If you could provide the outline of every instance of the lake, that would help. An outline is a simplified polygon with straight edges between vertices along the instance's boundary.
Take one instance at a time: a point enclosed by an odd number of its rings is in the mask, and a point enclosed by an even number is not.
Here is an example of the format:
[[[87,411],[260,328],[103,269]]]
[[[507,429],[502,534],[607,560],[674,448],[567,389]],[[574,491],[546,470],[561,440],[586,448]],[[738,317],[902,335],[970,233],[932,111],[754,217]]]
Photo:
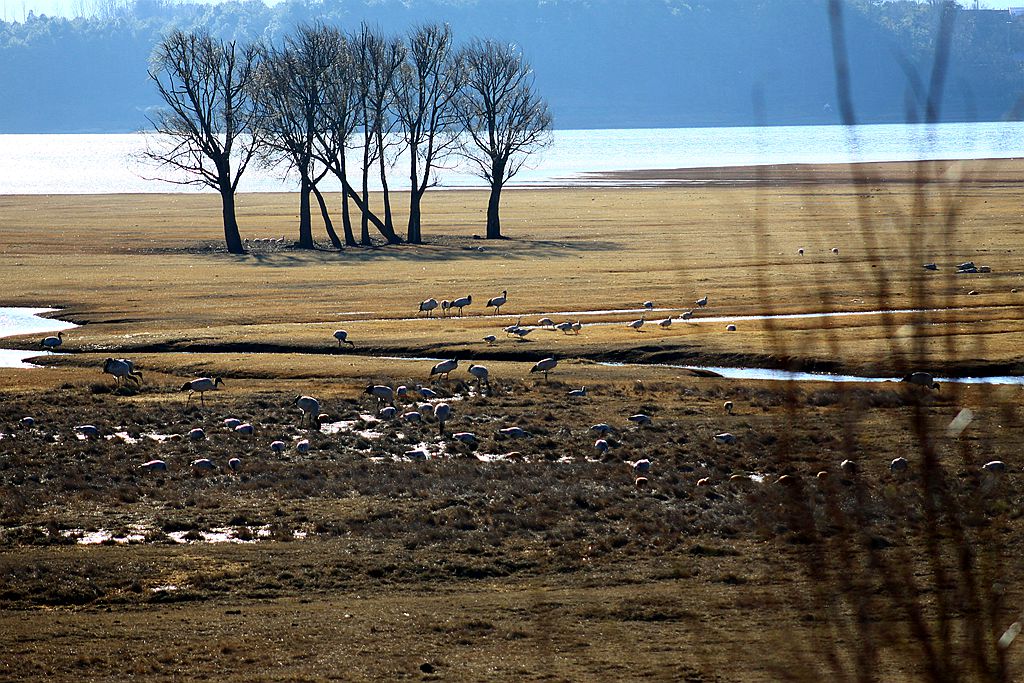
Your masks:
[[[520,185],[570,184],[588,182],[584,174],[597,171],[684,168],[781,163],[834,163],[972,158],[1010,158],[1024,156],[1024,123],[1014,122],[826,126],[578,130],[555,131],[552,145],[534,158],[512,183]],[[183,192],[198,190],[151,179],[161,175],[161,171],[143,163],[138,157],[146,142],[143,134],[81,135],[0,135],[0,194],[81,194]],[[283,179],[284,168],[249,170],[239,186],[242,192],[293,191],[297,184]],[[468,172],[468,166],[453,159],[450,168],[439,173],[441,187],[478,187],[484,183]],[[388,180],[394,189],[408,188],[403,159],[399,159]],[[325,189],[336,191],[337,184],[327,183]]]

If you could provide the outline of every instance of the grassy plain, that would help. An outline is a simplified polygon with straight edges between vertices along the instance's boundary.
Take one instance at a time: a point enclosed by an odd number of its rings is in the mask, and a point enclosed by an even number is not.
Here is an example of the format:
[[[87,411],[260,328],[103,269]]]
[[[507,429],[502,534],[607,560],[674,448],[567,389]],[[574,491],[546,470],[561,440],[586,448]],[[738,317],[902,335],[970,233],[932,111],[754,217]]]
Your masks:
[[[894,384],[842,386],[724,380],[642,363],[745,364],[899,374],[919,367],[953,375],[1024,370],[1022,222],[1016,188],[1024,162],[865,165],[853,183],[847,169],[813,168],[672,173],[628,178],[676,185],[516,190],[504,197],[504,241],[475,240],[485,217],[481,192],[432,192],[425,212],[427,245],[311,252],[261,247],[242,257],[220,250],[217,201],[205,195],[1,197],[3,305],[52,306],[83,326],[67,334],[64,354],[43,359],[47,370],[0,372],[0,678],[284,680],[818,680],[856,652],[848,602],[824,606],[813,598],[841,587],[822,582],[808,531],[782,514],[794,492],[773,482],[784,474],[806,483],[809,500],[870,505],[862,533],[885,563],[915,568],[926,622],[950,618],[960,634],[973,613],[965,608],[944,616],[923,520],[922,461],[939,452],[953,491],[973,502],[964,513],[979,558],[997,551],[1003,593],[987,633],[996,639],[1021,610],[1021,387],[946,387],[936,393]],[[492,391],[476,393],[463,369],[433,385],[454,407],[450,431],[475,431],[481,442],[474,450],[437,435],[437,424],[375,423],[366,383],[425,384],[431,361],[391,357],[452,357],[486,363],[492,374]],[[241,196],[240,222],[248,238],[290,237],[296,223],[294,196]],[[715,321],[627,329],[637,313],[574,313],[638,308],[647,299],[677,315],[706,293]],[[886,680],[919,680],[925,666],[917,642],[895,626],[879,657]],[[941,308],[932,312],[836,318],[726,322],[748,314]],[[98,369],[105,356],[132,357],[146,375],[140,390],[117,391]],[[537,329],[520,343],[500,331],[519,316],[584,322],[579,336]],[[315,394],[342,430],[319,433],[300,428],[293,396]],[[475,300],[462,319],[413,320],[419,300],[469,295]],[[226,387],[187,410],[178,388],[185,378],[223,374]],[[191,472],[190,460],[207,456],[221,465],[235,455],[244,461],[240,474]],[[562,360],[548,382],[528,373],[532,361],[553,353]],[[995,485],[977,474],[981,462],[1004,459],[1011,471]],[[617,425],[608,454],[595,452],[591,424]],[[485,315],[482,302],[507,288],[510,297],[501,317]],[[257,543],[203,543],[203,535],[225,529]],[[637,488],[629,461],[653,462],[646,487]],[[254,423],[252,438],[224,429],[227,416]],[[135,466],[155,456],[168,461],[167,474],[140,472]],[[953,265],[970,259],[993,272],[956,276]],[[95,423],[105,438],[79,441],[72,427]],[[411,463],[402,454],[419,445],[442,457]],[[963,433],[945,428],[966,407],[974,417]],[[533,436],[510,442],[496,430],[521,425]],[[848,457],[860,464],[859,479],[842,476],[837,464]],[[346,328],[357,346],[339,350],[330,333]],[[654,416],[651,427],[634,428],[624,418],[640,411]],[[907,475],[890,473],[889,461],[900,454],[911,460]],[[94,546],[73,541],[101,531],[112,538]],[[207,429],[203,442],[180,438],[194,426]],[[735,433],[735,444],[714,444],[714,433]],[[583,385],[589,396],[572,402],[565,392]],[[1010,671],[1023,670],[1017,650],[1008,651]],[[879,611],[875,620],[901,622],[900,614]],[[300,437],[312,442],[308,455],[293,450]],[[30,349],[37,337],[3,341]],[[269,450],[275,438],[289,444],[282,454]],[[36,417],[36,428],[17,426],[24,415]]]

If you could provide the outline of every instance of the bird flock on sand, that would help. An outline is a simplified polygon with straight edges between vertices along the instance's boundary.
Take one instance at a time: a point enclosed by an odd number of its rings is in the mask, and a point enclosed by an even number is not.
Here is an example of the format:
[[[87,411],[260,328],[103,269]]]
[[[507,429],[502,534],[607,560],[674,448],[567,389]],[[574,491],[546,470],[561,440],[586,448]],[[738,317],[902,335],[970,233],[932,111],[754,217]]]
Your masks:
[[[455,417],[449,400],[431,388],[418,383],[415,387],[368,384],[362,392],[375,400],[376,419],[422,423],[432,420],[437,423],[439,436],[445,437],[447,424]],[[117,388],[127,385],[142,386],[143,376],[132,360],[124,358],[105,358],[101,371],[114,377]],[[524,326],[520,316],[515,324],[502,328],[506,335],[523,339],[535,329],[541,328],[579,335],[583,325],[577,320],[557,323],[549,317],[541,317],[535,326]],[[321,410],[321,402],[313,396],[294,397],[293,405],[301,411],[300,426],[317,432],[327,417]],[[463,316],[464,308],[472,304],[472,295],[437,302],[433,297],[419,303],[419,311],[430,317],[437,308],[442,316]],[[186,393],[186,410],[198,393],[200,406],[205,407],[205,394],[224,386],[222,377],[200,377],[183,382],[179,390]],[[618,429],[606,423],[592,425],[589,431],[598,435],[592,448],[602,457],[618,445],[614,437]],[[479,396],[492,391],[490,371],[485,365],[470,362],[466,369]],[[458,358],[439,361],[431,367],[426,381],[450,382],[452,373],[460,369]],[[647,457],[626,463],[631,467],[636,487],[648,486],[652,463]],[[903,381],[922,390],[939,390],[940,385],[930,373],[918,371],[908,374]],[[543,375],[545,384],[559,363],[557,357],[551,356],[535,362],[528,372]],[[245,436],[255,434],[254,424],[228,417],[222,423],[227,430]],[[496,438],[517,440],[531,438],[531,433],[514,425],[496,430]],[[81,439],[98,439],[101,432],[94,424],[75,425],[74,430]],[[1004,461],[994,460],[984,464],[981,469],[986,476],[995,477],[1007,471]],[[653,301],[644,301],[642,317],[627,323],[627,327],[640,332],[647,323],[646,313],[654,309]],[[222,471],[210,458],[198,458],[190,463],[195,472]],[[481,440],[476,434],[467,431],[451,434],[453,439],[474,449]],[[653,425],[653,417],[644,413],[636,413],[624,418],[638,429]],[[889,465],[890,472],[897,477],[908,471],[910,464],[905,457],[896,457]],[[508,291],[503,289],[501,295],[488,299],[486,306],[497,314],[508,301]],[[722,446],[735,446],[739,439],[729,431],[713,435],[713,443]],[[167,471],[167,462],[155,458],[138,466],[141,471],[159,472]],[[41,348],[53,351],[64,343],[64,332],[41,340]],[[408,460],[421,461],[432,457],[424,447],[404,452]],[[856,476],[858,463],[845,459],[838,468],[845,476]],[[185,436],[196,443],[208,439],[205,430],[195,427]],[[354,344],[345,330],[336,330],[333,335],[339,346]],[[568,400],[587,399],[587,386],[567,391]],[[293,444],[297,453],[307,454],[311,447],[309,439],[302,439]],[[242,468],[241,458],[233,457],[226,462],[227,469],[236,474]],[[276,440],[270,443],[270,451],[280,454],[289,448],[284,441]],[[972,262],[957,265],[958,272],[981,272]],[[733,416],[736,406],[731,400],[723,404],[725,415]],[[24,428],[34,428],[35,419],[26,415],[19,423]],[[709,295],[693,302],[701,310],[709,305]],[[669,328],[674,320],[670,317],[656,322],[659,327]],[[693,318],[694,310],[686,310],[679,318],[685,321]],[[491,334],[483,338],[486,343],[495,344],[498,336]],[[749,475],[732,475],[731,481],[749,480]],[[710,477],[697,482],[698,486],[711,485]],[[828,478],[828,471],[817,473],[819,479]],[[785,484],[791,475],[783,475],[778,481]],[[924,264],[927,270],[936,270],[936,264]],[[727,330],[734,331],[736,325],[728,325]]]

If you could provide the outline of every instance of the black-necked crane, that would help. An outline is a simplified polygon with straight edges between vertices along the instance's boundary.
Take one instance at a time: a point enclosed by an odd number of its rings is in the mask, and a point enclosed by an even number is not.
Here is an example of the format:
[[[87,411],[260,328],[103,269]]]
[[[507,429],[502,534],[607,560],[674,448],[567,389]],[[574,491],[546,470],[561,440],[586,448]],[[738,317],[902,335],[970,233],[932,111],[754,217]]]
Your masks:
[[[586,397],[587,393],[587,389],[585,385],[579,389],[569,391],[567,395],[571,398],[575,398]]]
[[[451,303],[449,300],[445,299],[440,302],[440,305],[442,317],[446,317],[450,315]]]
[[[151,460],[138,466],[138,469],[149,471],[167,471],[167,465],[165,461],[157,459],[155,460]]]
[[[541,327],[547,327],[554,328],[556,327],[554,322],[551,318],[547,317],[542,317],[537,321],[537,325]]]
[[[466,295],[468,296],[458,298],[451,301],[450,308],[457,308],[459,311],[459,316],[463,316],[463,308],[471,304],[472,302],[472,295]]]
[[[573,322],[571,328],[574,334],[578,335],[582,328],[582,323],[578,320]]]
[[[489,377],[489,371],[487,367],[476,364],[470,364],[467,371],[477,379],[478,387],[478,391],[482,391],[482,384],[486,382],[490,390]]]
[[[658,322],[659,326],[664,329],[671,327],[673,321],[671,317],[668,317]]]
[[[223,384],[223,380],[219,377],[214,378],[206,377],[203,377],[185,382],[181,387],[179,391],[189,391],[185,406],[187,407],[193,394],[199,392],[201,400],[201,405],[205,406],[204,395],[206,392],[214,390],[219,386]]]
[[[391,387],[386,385],[368,385],[364,390],[364,393],[373,396],[377,399],[377,412],[380,412],[381,402],[394,403],[394,393]]]
[[[334,331],[333,336],[338,342],[339,348],[344,344],[347,344],[354,347],[354,343],[348,339],[348,331],[341,329]]]
[[[300,425],[308,419],[311,426],[315,423],[316,419],[320,412],[320,404],[318,400],[309,396],[296,396],[293,403],[302,410],[303,414],[302,420],[300,420]]]
[[[116,384],[120,385],[123,380],[131,380],[141,385],[142,377],[142,373],[134,371],[134,365],[132,361],[127,359],[122,359],[106,358],[103,367],[103,373],[114,375]]]
[[[573,329],[573,323],[570,321],[566,321],[554,326],[556,327],[554,328],[563,332],[563,334],[569,334]]]
[[[548,381],[548,373],[556,367],[558,360],[554,357],[548,357],[536,362],[531,369],[529,373],[539,372],[543,372],[545,381]]]
[[[652,301],[646,301],[642,303],[644,309],[651,310],[654,308],[654,302]]]
[[[632,415],[627,418],[629,421],[633,422],[639,426],[648,425],[652,424],[652,418],[646,414],[640,413]]]
[[[449,404],[442,402],[434,406],[434,415],[439,424],[439,433],[443,436],[444,434],[445,424],[451,416],[451,408]]]
[[[494,344],[497,340],[497,338],[495,335],[491,334],[492,335],[487,335],[481,339],[484,341],[490,345]]]
[[[507,301],[507,290],[503,290],[502,295],[492,298],[487,301],[486,307],[495,307],[495,314],[500,313],[500,309]],[[469,301],[467,301],[468,306]]]
[[[58,332],[57,336],[48,336],[41,340],[40,346],[49,351],[51,351],[60,346],[63,342],[63,332]]]
[[[916,371],[905,376],[902,381],[918,386],[937,390],[941,387],[934,379],[933,375],[931,373],[920,371]]]
[[[432,317],[432,311],[437,308],[439,304],[437,300],[433,298],[428,298],[427,300],[420,302],[419,307],[419,312],[426,312],[428,317]]]
[[[429,377],[433,377],[435,375],[444,376],[447,382],[450,378],[450,372],[454,370],[458,367],[458,362],[456,358],[439,362],[432,367]]]
[[[696,305],[697,305],[702,308],[706,306],[707,305],[709,300],[709,296],[705,295],[704,297],[695,301]]]
[[[646,313],[644,313],[641,318],[627,323],[626,327],[633,329],[637,331],[641,331],[645,323],[645,317]]]

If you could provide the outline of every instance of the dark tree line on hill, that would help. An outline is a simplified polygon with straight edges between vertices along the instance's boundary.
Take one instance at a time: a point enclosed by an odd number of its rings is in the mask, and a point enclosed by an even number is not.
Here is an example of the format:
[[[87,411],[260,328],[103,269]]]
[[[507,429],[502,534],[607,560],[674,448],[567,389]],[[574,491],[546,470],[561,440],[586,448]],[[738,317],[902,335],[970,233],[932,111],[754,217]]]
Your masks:
[[[550,142],[551,117],[546,102],[536,91],[532,69],[515,46],[477,39],[457,48],[448,25],[424,24],[411,29],[406,36],[389,36],[364,24],[351,34],[321,22],[300,27],[276,44],[258,43],[247,45],[218,39],[205,32],[172,31],[156,46],[149,74],[166,105],[150,117],[155,133],[146,155],[158,165],[186,175],[184,182],[212,187],[222,196],[226,245],[231,253],[244,252],[234,211],[234,196],[240,177],[253,159],[268,165],[283,164],[299,178],[299,248],[314,248],[312,206],[314,197],[334,247],[372,245],[371,224],[389,244],[403,242],[395,227],[387,176],[391,166],[404,152],[409,164],[410,208],[405,240],[418,244],[422,239],[422,196],[433,183],[438,164],[453,154],[465,159],[490,186],[486,238],[501,238],[499,207],[502,188],[520,170],[527,157]],[[337,234],[328,204],[318,185],[329,175],[341,184],[341,217],[344,239]],[[382,216],[372,209],[369,189],[371,173],[380,175]],[[359,214],[359,240],[353,224],[352,212]],[[353,174],[352,155],[356,155],[358,174]]]
[[[0,109],[0,133],[133,132],[145,127],[147,110],[160,100],[144,74],[152,46],[175,28],[187,32],[205,30],[218,39],[279,45],[295,26],[318,22],[354,28],[362,22],[393,34],[423,23],[447,22],[458,36],[486,36],[523,46],[537,72],[537,85],[546,96],[559,127],[566,129],[839,123],[826,0],[521,0],[503,2],[472,0],[291,0],[268,5],[259,0],[230,0],[214,4],[192,4],[185,0],[110,0],[105,11],[74,19],[33,15],[0,23],[0,90],[6,97]],[[846,20],[851,91],[863,123],[904,122],[909,71],[927,81],[935,51],[937,31],[944,6],[955,7],[941,120],[1001,120],[1012,113],[1024,85],[1024,18],[1012,19],[1006,11],[966,10],[972,3],[922,3],[909,1],[841,0]],[[754,110],[753,92],[763,93],[763,106]]]

